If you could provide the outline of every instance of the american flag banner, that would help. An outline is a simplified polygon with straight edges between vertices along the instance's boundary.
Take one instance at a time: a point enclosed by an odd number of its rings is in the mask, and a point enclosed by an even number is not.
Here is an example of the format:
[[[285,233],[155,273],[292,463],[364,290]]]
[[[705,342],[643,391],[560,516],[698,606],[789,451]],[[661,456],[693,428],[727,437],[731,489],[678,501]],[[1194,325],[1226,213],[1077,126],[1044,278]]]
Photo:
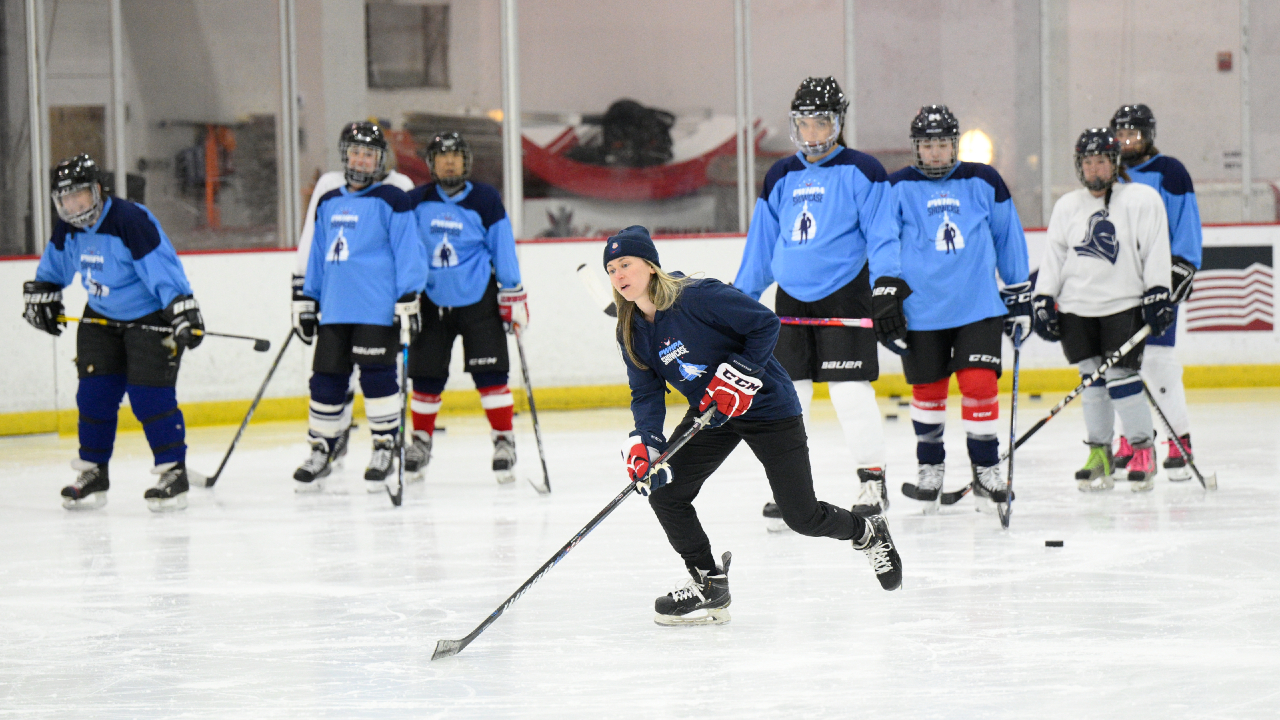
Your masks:
[[[1202,268],[1194,277],[1192,294],[1185,302],[1186,327],[1189,332],[1257,331],[1272,331],[1274,327],[1273,276],[1273,250],[1271,246],[1220,246],[1203,248]]]

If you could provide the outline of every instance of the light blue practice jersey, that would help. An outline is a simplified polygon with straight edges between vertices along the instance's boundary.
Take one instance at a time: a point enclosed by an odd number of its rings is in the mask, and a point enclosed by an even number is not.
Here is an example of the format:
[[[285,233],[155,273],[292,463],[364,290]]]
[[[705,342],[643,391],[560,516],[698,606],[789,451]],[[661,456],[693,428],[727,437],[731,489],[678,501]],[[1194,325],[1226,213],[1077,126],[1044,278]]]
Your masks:
[[[1182,257],[1199,270],[1202,260],[1202,231],[1200,215],[1192,181],[1184,165],[1174,158],[1159,154],[1144,162],[1126,169],[1132,181],[1149,185],[1159,192],[1166,208],[1172,255]]]
[[[389,326],[393,324],[394,308],[397,299],[409,293],[423,291],[427,277],[426,256],[406,193],[392,186],[376,183],[359,191],[351,191],[345,186],[325,194],[317,204],[315,229],[303,292],[307,296],[318,300],[322,324],[360,324]]]
[[[428,257],[431,270],[425,291],[433,303],[441,307],[463,307],[480,302],[494,272],[500,287],[509,289],[522,284],[512,228],[498,191],[488,184],[467,182],[463,189],[451,197],[444,194],[435,183],[428,183],[409,192],[409,198]]]
[[[954,328],[1007,313],[996,280],[996,270],[1004,284],[1024,283],[1028,278],[1028,250],[1022,227],[1008,190],[999,174],[988,165],[961,161],[944,178],[930,179],[911,166],[891,174],[893,212],[890,216],[898,231],[882,250],[885,264],[872,267],[872,280],[885,275],[902,278],[913,291],[904,304],[909,329],[918,331]]]
[[[88,305],[103,316],[120,321],[131,321],[167,307],[175,298],[193,293],[173,246],[154,216],[146,207],[121,198],[107,197],[100,217],[93,227],[82,230],[58,219],[38,266],[35,280],[67,287],[78,272],[88,295]]]
[[[809,303],[828,296],[853,280],[868,261],[868,249],[873,273],[879,267],[874,247],[886,248],[895,233],[889,214],[889,182],[882,165],[874,157],[845,147],[817,164],[807,162],[801,153],[778,161],[766,175],[761,196],[757,199],[742,261],[733,285],[756,300],[774,280],[792,297]]]

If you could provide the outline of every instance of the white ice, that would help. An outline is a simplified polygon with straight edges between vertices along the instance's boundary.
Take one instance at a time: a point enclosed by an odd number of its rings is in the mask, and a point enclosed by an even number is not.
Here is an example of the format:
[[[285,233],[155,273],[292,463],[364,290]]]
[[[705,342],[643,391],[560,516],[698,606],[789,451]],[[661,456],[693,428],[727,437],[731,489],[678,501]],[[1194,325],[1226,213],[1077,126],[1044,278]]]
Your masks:
[[[662,628],[652,622],[652,600],[685,581],[684,571],[643,499],[632,497],[459,656],[430,662],[437,639],[465,636],[625,486],[617,449],[630,421],[626,410],[543,413],[544,434],[554,493],[540,498],[524,481],[500,488],[488,470],[489,444],[483,418],[447,418],[426,482],[409,487],[401,509],[362,488],[369,436],[358,433],[348,465],[323,496],[295,496],[289,475],[306,454],[302,423],[252,425],[215,490],[192,490],[187,511],[157,516],[142,501],[151,460],[141,433],[120,435],[109,505],[98,512],[69,513],[60,506],[58,490],[70,480],[75,438],[31,437],[0,440],[0,716],[8,718],[827,718],[1268,718],[1280,716],[1280,489],[1277,484],[1280,390],[1192,391],[1195,448],[1202,464],[1220,476],[1217,493],[1160,478],[1153,493],[1080,494],[1070,476],[1085,458],[1079,408],[1070,407],[1018,453],[1011,530],[964,501],[937,517],[924,517],[896,488],[914,475],[914,441],[906,409],[882,399],[889,422],[891,525],[906,569],[903,589],[881,591],[864,557],[845,542],[766,532],[759,510],[770,494],[757,462],[742,448],[707,484],[697,506],[717,552],[733,551],[731,623],[716,627]],[[817,403],[810,437],[819,498],[847,506],[856,495],[847,453],[829,404]],[[208,474],[215,468],[234,428],[192,430],[190,464]],[[948,487],[957,487],[968,473],[960,424],[952,407]],[[527,416],[518,417],[521,476],[539,472]],[[1021,422],[1025,429],[1057,400],[1022,401]]]

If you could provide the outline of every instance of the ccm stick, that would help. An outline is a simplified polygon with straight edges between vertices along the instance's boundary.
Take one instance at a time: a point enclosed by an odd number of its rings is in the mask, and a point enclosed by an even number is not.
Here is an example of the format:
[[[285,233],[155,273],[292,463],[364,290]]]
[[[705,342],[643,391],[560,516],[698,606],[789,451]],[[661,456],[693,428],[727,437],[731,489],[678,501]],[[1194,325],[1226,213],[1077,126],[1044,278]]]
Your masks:
[[[458,654],[494,622],[534,584],[546,574],[589,534],[597,526],[632,494],[637,492],[636,483],[628,483],[627,487],[612,500],[556,553],[547,561],[479,625],[466,636],[458,640],[439,640],[432,657],[432,661]],[[671,443],[666,451],[651,463],[649,473],[643,482],[648,482],[649,476],[687,443],[694,435],[707,426],[716,411],[714,405],[694,420],[694,424],[682,435]]]

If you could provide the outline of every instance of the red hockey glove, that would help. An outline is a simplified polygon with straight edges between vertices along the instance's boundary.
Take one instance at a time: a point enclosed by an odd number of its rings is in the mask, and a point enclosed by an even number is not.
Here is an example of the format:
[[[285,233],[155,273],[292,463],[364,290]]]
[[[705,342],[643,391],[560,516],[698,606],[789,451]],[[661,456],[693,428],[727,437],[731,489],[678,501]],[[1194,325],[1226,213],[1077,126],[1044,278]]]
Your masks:
[[[527,294],[522,285],[518,285],[514,288],[500,290],[498,294],[499,311],[506,330],[510,333],[513,325],[518,326],[520,330],[526,329],[529,323],[529,315],[527,303]]]
[[[747,374],[733,364],[726,362],[720,364],[715,374],[707,386],[699,405],[699,412],[705,412],[713,403],[717,411],[708,427],[719,427],[731,418],[740,416],[747,412],[757,391],[763,386],[757,377]]]
[[[637,493],[647,497],[651,491],[669,483],[673,478],[673,473],[666,461],[652,468],[650,463],[662,453],[659,449],[646,445],[644,436],[638,434],[631,434],[623,445],[622,454],[630,480],[636,484]],[[654,437],[654,441],[660,442]]]

